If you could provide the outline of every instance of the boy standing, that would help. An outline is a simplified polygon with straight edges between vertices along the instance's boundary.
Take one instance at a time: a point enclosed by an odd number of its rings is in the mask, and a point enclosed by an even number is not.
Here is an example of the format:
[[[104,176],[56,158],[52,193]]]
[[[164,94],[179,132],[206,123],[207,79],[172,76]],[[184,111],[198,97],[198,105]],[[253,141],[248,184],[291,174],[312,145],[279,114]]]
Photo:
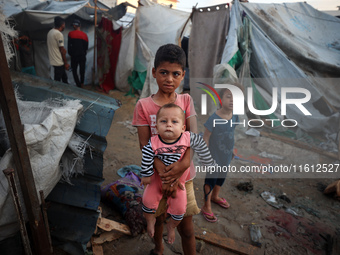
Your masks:
[[[203,137],[210,150],[212,156],[218,165],[228,167],[233,156],[234,138],[234,132],[236,125],[235,123],[239,122],[239,119],[237,115],[233,115],[233,97],[231,91],[228,89],[222,89],[219,93],[222,103],[221,108],[211,115],[204,125],[205,127],[205,131]],[[219,196],[220,189],[226,178],[227,172],[220,171],[222,172],[214,172],[213,174],[207,173],[204,186],[204,204],[201,210],[201,212],[206,220],[213,223],[217,221],[217,218],[212,211],[211,206],[211,201],[226,209],[230,207],[230,205],[225,198]],[[213,124],[216,119],[228,120],[228,123],[221,125],[215,125]]]
[[[179,106],[185,112],[186,126],[186,130],[197,131],[196,115],[190,95],[186,94],[177,94],[175,91],[179,86],[184,77],[185,73],[184,69],[186,59],[184,51],[178,45],[168,44],[160,47],[156,53],[154,67],[152,71],[153,75],[157,82],[159,89],[157,93],[145,98],[139,100],[136,105],[132,124],[137,127],[139,139],[140,148],[148,144],[149,139],[153,136],[157,134],[156,125],[156,114],[161,106],[170,103],[174,103]],[[183,219],[180,223],[177,228],[182,239],[182,247],[185,255],[196,253],[196,247],[192,216],[199,213],[199,209],[196,202],[193,187],[194,172],[190,174],[185,184],[187,199],[187,205],[186,212]],[[154,167],[156,170],[154,175],[159,175],[163,182],[162,188],[165,195],[169,196],[177,187],[178,180],[190,165],[190,149],[187,149],[181,161],[178,161],[166,167],[159,159],[155,158]],[[149,254],[162,254],[164,249],[162,237],[163,229],[163,222],[165,218],[166,204],[166,200],[163,198],[156,212],[156,220],[154,237],[155,247]]]

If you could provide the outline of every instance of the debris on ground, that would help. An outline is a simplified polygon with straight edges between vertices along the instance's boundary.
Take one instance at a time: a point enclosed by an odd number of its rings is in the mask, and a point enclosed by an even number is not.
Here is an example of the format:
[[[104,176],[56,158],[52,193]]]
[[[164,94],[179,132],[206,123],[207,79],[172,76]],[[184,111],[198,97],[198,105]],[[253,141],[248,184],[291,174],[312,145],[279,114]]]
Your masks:
[[[283,204],[279,203],[278,202],[275,197],[276,196],[267,191],[265,191],[261,193],[261,197],[270,205],[277,209],[279,209],[283,207]]]
[[[238,190],[242,191],[251,192],[253,190],[253,186],[252,182],[241,182],[236,186]]]

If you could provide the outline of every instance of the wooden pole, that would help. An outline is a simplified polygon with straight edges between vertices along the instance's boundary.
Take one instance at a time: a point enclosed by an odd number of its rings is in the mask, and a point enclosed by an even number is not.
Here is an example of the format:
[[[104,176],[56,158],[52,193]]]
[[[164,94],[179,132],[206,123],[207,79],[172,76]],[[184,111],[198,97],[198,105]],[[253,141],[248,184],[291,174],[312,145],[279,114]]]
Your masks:
[[[96,67],[96,51],[97,45],[96,36],[97,20],[97,0],[95,0],[95,8],[94,6],[95,10],[94,27],[94,51],[93,55],[94,54],[93,60],[92,77],[92,84],[94,87],[95,83]]]
[[[34,250],[33,254],[42,255],[47,255],[51,254],[51,251],[48,240],[49,233],[47,233],[44,223],[42,215],[37,192],[32,171],[22,125],[17,105],[13,87],[7,62],[1,35],[0,33],[0,103],[4,118],[13,156],[13,159],[18,176],[28,218],[31,230]]]

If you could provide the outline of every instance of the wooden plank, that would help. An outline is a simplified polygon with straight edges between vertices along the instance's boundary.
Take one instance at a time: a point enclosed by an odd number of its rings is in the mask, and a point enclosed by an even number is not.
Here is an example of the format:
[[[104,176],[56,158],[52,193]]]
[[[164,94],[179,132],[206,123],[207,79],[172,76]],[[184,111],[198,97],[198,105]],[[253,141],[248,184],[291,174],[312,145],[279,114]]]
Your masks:
[[[93,239],[92,243],[95,245],[103,244],[105,242],[109,242],[117,239],[124,235],[125,234],[115,231],[111,231],[109,232],[105,232],[101,234],[101,235],[97,237],[93,237]]]
[[[93,245],[92,248],[93,255],[104,255],[103,249],[101,245]]]
[[[195,238],[201,240],[202,240],[213,245],[220,247],[238,254],[249,255],[258,254],[258,253],[260,249],[259,248],[230,238],[224,237],[222,237],[214,233],[205,231],[196,226],[195,227]]]
[[[131,235],[131,234],[130,230],[128,226],[124,224],[104,218],[100,218],[100,220],[98,220],[98,224],[97,222],[98,227],[106,231],[110,231],[115,230],[119,232],[124,234]]]
[[[327,194],[335,192],[336,193],[336,197],[340,198],[340,180],[333,182],[332,184],[328,185],[324,191],[324,194]]]
[[[104,255],[103,249],[102,246],[94,243],[94,237],[91,237],[91,240],[90,240],[92,248],[93,255]]]
[[[96,9],[96,7],[90,5],[90,3],[88,3],[88,4],[84,6],[87,8]],[[102,8],[97,7],[97,10],[106,11],[108,11],[110,9]]]
[[[313,146],[310,145],[300,141],[285,137],[275,134],[262,131],[261,130],[261,135],[267,137],[281,141],[295,146],[296,147],[304,149],[323,155],[334,159],[338,159],[338,155],[335,153],[328,152],[321,149],[317,147]]]

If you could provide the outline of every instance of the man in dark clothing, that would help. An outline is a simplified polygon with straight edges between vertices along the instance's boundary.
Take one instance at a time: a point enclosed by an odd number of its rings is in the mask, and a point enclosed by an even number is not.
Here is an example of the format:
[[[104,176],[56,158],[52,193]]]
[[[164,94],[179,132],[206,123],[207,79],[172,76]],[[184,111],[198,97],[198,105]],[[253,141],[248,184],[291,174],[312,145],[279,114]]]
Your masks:
[[[85,66],[86,60],[86,55],[88,48],[88,38],[86,34],[80,30],[80,21],[77,19],[75,19],[72,24],[74,29],[73,31],[69,32],[68,37],[68,52],[71,57],[71,65],[73,76],[77,86],[79,87],[83,87],[84,85]],[[80,81],[77,73],[78,65],[80,66]]]

